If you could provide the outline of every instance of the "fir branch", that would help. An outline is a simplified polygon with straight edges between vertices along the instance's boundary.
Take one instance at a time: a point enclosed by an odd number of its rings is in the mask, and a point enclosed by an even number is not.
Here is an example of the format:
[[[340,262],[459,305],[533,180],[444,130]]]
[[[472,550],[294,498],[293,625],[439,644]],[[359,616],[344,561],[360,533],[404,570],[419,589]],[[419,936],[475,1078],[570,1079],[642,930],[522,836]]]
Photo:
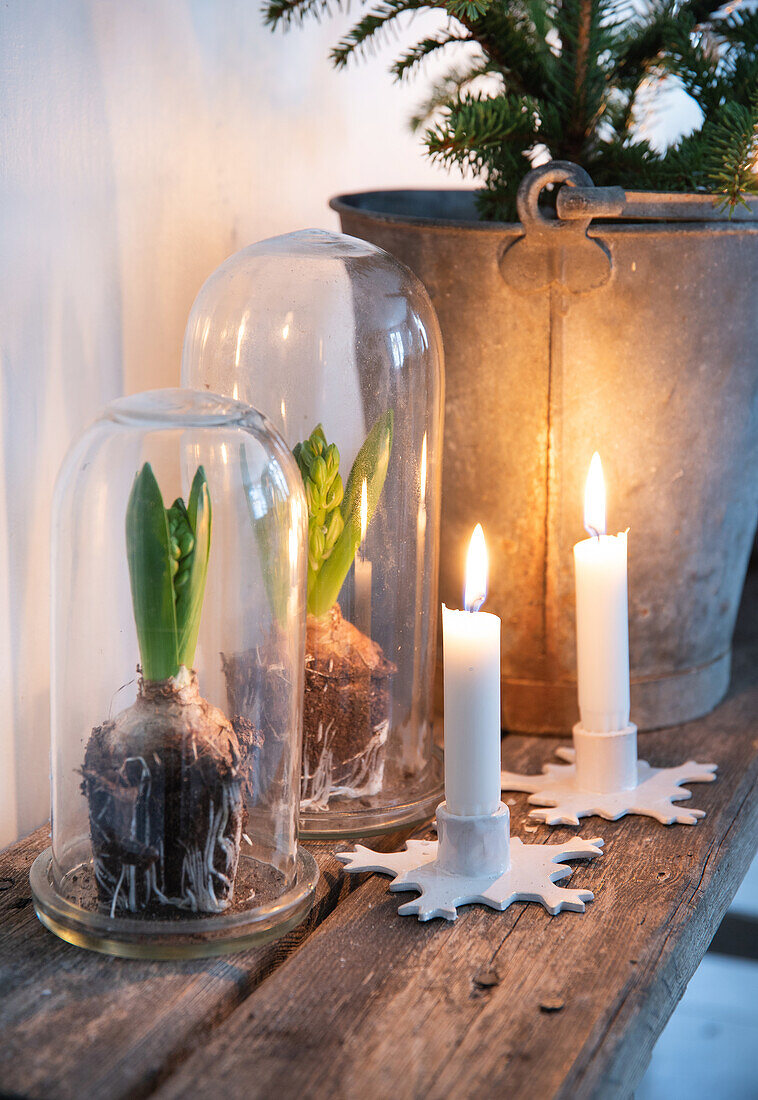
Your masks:
[[[353,27],[331,52],[330,57],[335,68],[344,68],[354,54],[364,52],[370,43],[373,44],[377,35],[385,30],[396,19],[407,11],[416,11],[434,6],[426,0],[385,0],[366,15]]]
[[[564,0],[556,14],[555,27],[561,42],[560,55],[555,59],[552,101],[562,112],[565,141],[565,155],[571,160],[583,160],[599,118],[604,112],[608,90],[606,75],[600,61],[601,55],[611,49],[614,43],[616,4],[593,0]]]
[[[390,69],[396,80],[404,80],[417,72],[425,58],[460,42],[471,46],[472,56],[437,80],[412,120],[413,128],[423,127],[427,155],[444,166],[474,173],[484,186],[477,199],[482,216],[500,220],[515,216],[515,189],[534,156],[546,149],[553,158],[577,160],[599,182],[639,189],[715,191],[731,209],[755,188],[755,115],[758,98],[758,10],[721,12],[716,0],[652,0],[642,13],[628,0],[369,0],[369,7],[333,50],[331,59],[339,69],[376,42],[402,14],[434,9],[446,13],[450,24],[405,51]],[[655,78],[677,80],[702,110],[703,123],[692,133],[659,154],[635,135],[645,85]],[[269,25],[286,25],[329,12],[330,0],[268,0],[264,15]],[[333,0],[336,9],[345,10],[349,0]]]
[[[450,15],[459,20],[471,21],[485,15],[492,6],[492,0],[448,0],[447,8]]]
[[[732,102],[725,104],[719,118],[713,121],[704,133],[707,141],[706,150],[706,180],[709,188],[722,196],[720,206],[729,209],[730,215],[739,204],[747,206],[745,195],[758,193],[758,94],[749,106]]]
[[[411,129],[415,131],[430,123],[435,115],[441,110],[452,107],[465,89],[479,79],[493,76],[496,71],[487,60],[480,57],[465,67],[452,68],[432,86],[428,95],[419,105],[410,120]]]
[[[631,80],[636,86],[666,48],[678,25],[687,25],[690,29],[701,25],[723,6],[723,0],[691,0],[681,3],[676,0],[660,0],[652,4],[650,13],[630,20],[624,43],[620,47],[614,69],[614,78],[619,82]]]
[[[263,7],[263,13],[264,23],[274,30],[280,23],[287,27],[293,25],[300,25],[310,16],[318,19],[323,15],[331,15],[331,0],[268,0]],[[334,6],[338,9],[342,7],[342,0],[334,0]]]
[[[507,5],[502,3],[488,9],[484,16],[472,21],[458,17],[464,27],[477,42],[490,62],[502,75],[509,92],[537,97],[541,96],[550,80],[553,57],[544,35],[539,32],[532,14],[535,5],[528,5],[522,10],[519,5]]]
[[[426,38],[403,54],[392,66],[391,71],[397,80],[405,79],[431,54],[452,44],[470,43],[475,40],[469,35],[456,35],[449,32],[443,32],[437,36]]]
[[[486,151],[492,147],[498,148],[505,143],[515,141],[521,144],[525,141],[533,142],[534,128],[534,116],[538,109],[536,100],[507,94],[494,98],[475,96],[464,96],[447,108],[445,119],[437,126],[428,130],[423,137],[431,158],[445,164],[456,163],[463,168],[476,170],[484,166]]]
[[[667,72],[677,77],[686,91],[707,111],[718,107],[721,96],[719,88],[719,56],[711,41],[703,35],[695,32],[695,27],[685,22],[672,25],[667,32],[665,55],[658,59],[657,66],[660,71]]]
[[[595,183],[600,186],[619,184],[619,180],[632,181],[636,190],[671,190],[671,180],[666,172],[662,159],[650,146],[648,142],[631,140],[621,141],[612,140],[599,144],[587,166]]]
[[[758,50],[758,8],[748,12],[736,11],[730,13],[716,23],[717,32],[728,43],[754,55]]]

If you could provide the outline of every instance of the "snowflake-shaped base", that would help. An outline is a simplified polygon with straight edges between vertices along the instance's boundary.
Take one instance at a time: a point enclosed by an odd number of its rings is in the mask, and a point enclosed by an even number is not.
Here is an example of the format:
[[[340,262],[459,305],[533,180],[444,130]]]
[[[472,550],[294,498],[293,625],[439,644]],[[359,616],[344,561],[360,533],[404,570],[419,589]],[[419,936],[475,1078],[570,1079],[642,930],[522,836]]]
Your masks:
[[[576,753],[574,748],[557,748],[556,755],[568,763],[564,765],[546,763],[541,775],[525,775],[504,771],[501,776],[501,790],[530,792],[529,803],[541,808],[530,811],[530,818],[551,825],[579,825],[579,818],[596,815],[608,820],[617,820],[628,813],[649,816],[664,824],[694,824],[705,815],[705,811],[674,806],[673,802],[691,798],[691,792],[680,785],[686,782],[712,782],[716,777],[717,764],[700,764],[690,761],[675,767],[653,768],[644,760],[637,760],[637,785],[629,789],[600,793],[581,788],[577,780]]]
[[[572,874],[573,868],[560,865],[570,859],[589,859],[600,854],[603,842],[599,837],[588,840],[579,838],[564,844],[524,844],[517,838],[509,838],[507,809],[502,803],[496,814],[488,818],[455,818],[447,813],[443,802],[437,812],[440,841],[409,840],[404,851],[388,854],[375,852],[361,845],[352,852],[336,854],[348,873],[377,872],[393,875],[390,891],[418,890],[421,896],[400,906],[399,915],[417,915],[421,922],[437,917],[455,921],[459,905],[480,903],[502,912],[516,901],[540,902],[552,916],[564,909],[583,913],[586,902],[594,899],[592,891],[566,889],[557,885]],[[499,832],[501,861],[506,867],[493,872],[488,862],[492,857],[491,833]],[[449,869],[456,863],[463,869],[457,871]]]

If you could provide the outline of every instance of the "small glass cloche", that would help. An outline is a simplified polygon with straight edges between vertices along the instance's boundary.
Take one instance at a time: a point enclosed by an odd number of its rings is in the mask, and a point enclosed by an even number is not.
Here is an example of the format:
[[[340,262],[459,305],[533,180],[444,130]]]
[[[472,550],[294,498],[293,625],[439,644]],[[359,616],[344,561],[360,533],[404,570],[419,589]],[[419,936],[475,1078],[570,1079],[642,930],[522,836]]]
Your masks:
[[[387,253],[363,241],[334,233],[311,229],[264,241],[233,255],[205,282],[191,310],[183,352],[183,384],[199,389],[208,388],[257,405],[274,423],[295,455],[306,493],[309,520],[301,827],[308,835],[359,835],[430,817],[442,796],[440,761],[433,748],[432,719],[437,610],[436,590],[443,393],[442,352],[439,328],[428,294],[413,274]]]
[[[305,497],[297,465],[281,439],[257,412],[226,397],[177,389],[149,392],[113,402],[73,446],[63,464],[55,491],[52,532],[52,846],[35,861],[31,875],[35,905],[42,922],[67,941],[120,956],[173,957],[215,954],[282,933],[302,919],[310,907],[317,873],[312,856],[297,846],[305,600]]]

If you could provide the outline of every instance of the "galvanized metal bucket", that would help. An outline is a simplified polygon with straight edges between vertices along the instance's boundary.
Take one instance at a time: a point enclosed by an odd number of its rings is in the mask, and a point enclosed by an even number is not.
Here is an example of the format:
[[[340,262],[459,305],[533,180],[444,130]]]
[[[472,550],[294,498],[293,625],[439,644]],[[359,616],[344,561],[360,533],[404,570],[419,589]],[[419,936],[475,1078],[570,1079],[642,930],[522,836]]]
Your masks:
[[[710,710],[724,695],[729,681],[731,639],[758,513],[758,202],[729,219],[707,196],[630,193],[592,187],[588,176],[574,165],[555,162],[527,175],[519,194],[520,225],[477,221],[472,191],[398,191],[345,195],[331,201],[345,232],[378,244],[407,264],[427,286],[439,316],[446,353],[446,408],[440,589],[444,602],[460,607],[465,548],[474,524],[482,521],[490,548],[491,582],[487,607],[503,617],[503,715],[506,728],[530,732],[569,731],[577,718],[572,544],[584,536],[582,514],[583,485],[593,450],[600,451],[607,477],[609,530],[629,529],[632,718],[643,729],[687,721]],[[537,196],[547,184],[562,184],[553,220],[542,212]]]

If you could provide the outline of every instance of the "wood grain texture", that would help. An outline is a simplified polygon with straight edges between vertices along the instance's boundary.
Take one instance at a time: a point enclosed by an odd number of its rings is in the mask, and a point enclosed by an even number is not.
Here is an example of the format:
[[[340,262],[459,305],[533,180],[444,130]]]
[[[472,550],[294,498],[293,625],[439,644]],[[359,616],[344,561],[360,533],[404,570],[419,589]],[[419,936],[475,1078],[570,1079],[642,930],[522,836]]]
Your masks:
[[[49,844],[49,830],[46,826],[0,854],[0,1092],[46,1099],[138,1097],[148,1095],[160,1079],[206,1041],[215,1026],[294,951],[345,896],[361,885],[341,873],[326,844],[309,844],[321,871],[314,907],[305,922],[279,941],[219,959],[178,962],[145,962],[104,957],[66,944],[44,929],[35,916],[28,880],[29,869],[36,855]]]
[[[424,1100],[505,1095],[611,1099],[628,1097],[643,1073],[657,1037],[685,989],[751,860],[758,836],[758,621],[747,614],[730,696],[711,716],[679,728],[640,737],[641,754],[657,765],[672,765],[689,757],[719,763],[718,782],[692,785],[693,803],[709,813],[698,826],[666,827],[646,818],[582,822],[581,836],[603,835],[606,854],[592,864],[578,864],[569,884],[595,890],[586,914],[564,913],[552,919],[538,906],[517,903],[503,914],[466,906],[455,923],[400,918],[385,877],[344,876],[328,845],[312,845],[323,874],[313,915],[281,942],[219,960],[158,964],[106,958],[65,945],[43,929],[34,916],[27,878],[32,860],[48,841],[43,829],[0,855],[0,1094],[37,1098],[235,1097]],[[533,770],[550,758],[555,739],[510,737],[504,741],[504,763],[512,770]],[[508,795],[513,833],[528,842],[564,840],[575,831],[529,824],[524,795]],[[398,835],[371,846],[398,847]]]
[[[605,837],[606,855],[591,865],[578,865],[570,884],[588,886],[597,896],[584,915],[564,913],[553,919],[535,905],[516,904],[502,915],[469,906],[453,925],[438,920],[425,925],[396,915],[399,898],[387,892],[387,880],[373,875],[326,920],[303,948],[228,1017],[203,1052],[191,1057],[158,1090],[161,1098],[219,1095],[233,1097],[428,1098],[497,1096],[628,1097],[643,1073],[655,1041],[698,964],[755,851],[758,832],[757,685],[753,683],[756,651],[741,654],[730,699],[705,720],[640,738],[645,757],[667,766],[690,756],[720,764],[717,783],[693,786],[693,802],[709,813],[698,826],[665,827],[649,819],[633,817],[614,823],[590,819],[580,833]],[[511,737],[504,744],[504,762],[513,770],[533,768],[548,756],[555,741]],[[563,840],[571,831],[526,824],[524,795],[511,797],[513,831],[526,841]]]

